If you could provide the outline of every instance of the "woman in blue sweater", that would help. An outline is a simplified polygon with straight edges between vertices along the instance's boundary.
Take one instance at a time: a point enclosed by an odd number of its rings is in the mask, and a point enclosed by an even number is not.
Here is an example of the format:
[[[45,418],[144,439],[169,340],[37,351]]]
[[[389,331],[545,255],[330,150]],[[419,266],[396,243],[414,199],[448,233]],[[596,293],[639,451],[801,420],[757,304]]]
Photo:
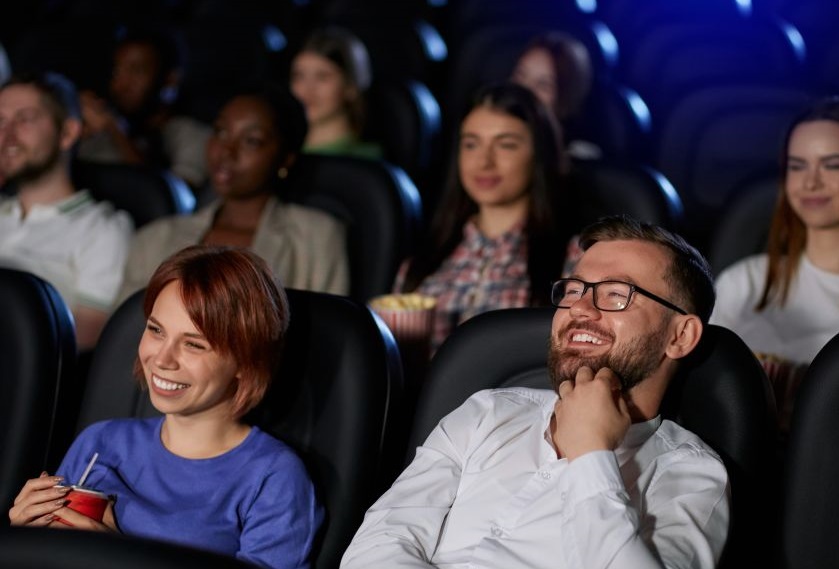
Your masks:
[[[263,398],[278,360],[288,321],[288,306],[284,291],[276,283],[263,260],[244,249],[193,246],[173,255],[158,268],[147,287],[144,303],[147,324],[139,346],[135,368],[154,405],[164,417],[145,419],[117,419],[94,424],[83,431],[72,445],[55,476],[44,474],[26,483],[8,514],[13,525],[52,526],[61,525],[97,531],[119,531],[125,534],[175,542],[231,555],[269,568],[308,568],[313,539],[323,517],[302,460],[286,445],[241,418]],[[95,453],[99,455],[84,484],[115,497],[101,523],[65,507],[66,485],[77,482]]]

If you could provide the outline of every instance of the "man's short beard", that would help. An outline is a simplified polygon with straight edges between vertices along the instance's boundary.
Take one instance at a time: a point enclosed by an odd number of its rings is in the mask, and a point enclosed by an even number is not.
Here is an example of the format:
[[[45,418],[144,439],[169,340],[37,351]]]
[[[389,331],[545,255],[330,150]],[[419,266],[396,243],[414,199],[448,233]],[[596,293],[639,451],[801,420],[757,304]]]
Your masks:
[[[621,390],[625,393],[649,376],[660,366],[663,358],[663,349],[668,333],[667,323],[663,323],[658,331],[646,336],[639,336],[630,340],[624,346],[614,346],[606,353],[595,356],[584,356],[580,350],[572,348],[560,348],[559,339],[568,334],[566,330],[552,337],[549,348],[548,361],[549,372],[554,389],[558,392],[559,385],[565,381],[575,379],[578,370],[584,366],[590,367],[595,373],[603,367],[611,369],[618,377],[621,383]]]
[[[7,183],[15,187],[36,181],[55,168],[56,164],[61,160],[61,148],[57,139],[54,145],[50,150],[49,154],[40,160],[26,163],[16,172],[9,173]]]

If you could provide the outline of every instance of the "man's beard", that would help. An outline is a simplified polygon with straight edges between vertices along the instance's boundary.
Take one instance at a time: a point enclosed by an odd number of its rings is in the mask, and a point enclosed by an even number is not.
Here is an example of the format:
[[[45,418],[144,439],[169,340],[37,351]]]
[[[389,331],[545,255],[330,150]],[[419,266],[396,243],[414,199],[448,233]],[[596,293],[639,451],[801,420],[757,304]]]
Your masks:
[[[667,326],[662,324],[659,330],[649,335],[636,337],[619,346],[613,346],[608,352],[595,356],[582,355],[582,351],[572,348],[560,348],[559,339],[567,336],[568,328],[573,327],[579,330],[588,330],[602,337],[613,339],[613,335],[592,324],[576,322],[551,338],[548,357],[548,367],[553,386],[556,392],[562,382],[575,379],[578,370],[584,366],[590,367],[595,373],[603,367],[610,368],[619,378],[622,392],[626,392],[652,374],[660,366],[663,356],[663,348],[668,332]]]
[[[39,179],[54,168],[61,158],[61,148],[57,139],[47,155],[40,159],[32,160],[26,162],[15,172],[8,172],[7,183],[14,186],[30,183]]]

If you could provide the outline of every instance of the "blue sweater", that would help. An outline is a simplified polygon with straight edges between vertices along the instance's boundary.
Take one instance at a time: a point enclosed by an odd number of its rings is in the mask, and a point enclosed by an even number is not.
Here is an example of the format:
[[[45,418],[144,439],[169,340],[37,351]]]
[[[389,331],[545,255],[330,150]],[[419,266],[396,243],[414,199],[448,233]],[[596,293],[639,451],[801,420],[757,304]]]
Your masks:
[[[312,542],[324,515],[315,498],[313,486],[302,462],[287,445],[254,427],[240,445],[220,456],[207,459],[187,459],[174,455],[165,448],[159,438],[163,417],[148,419],[124,419],[105,421],[88,426],[75,440],[57,472],[68,484],[77,482],[95,451],[99,456],[85,483],[89,487],[114,495],[116,522],[125,534],[173,542],[231,555],[268,568],[308,568]]]

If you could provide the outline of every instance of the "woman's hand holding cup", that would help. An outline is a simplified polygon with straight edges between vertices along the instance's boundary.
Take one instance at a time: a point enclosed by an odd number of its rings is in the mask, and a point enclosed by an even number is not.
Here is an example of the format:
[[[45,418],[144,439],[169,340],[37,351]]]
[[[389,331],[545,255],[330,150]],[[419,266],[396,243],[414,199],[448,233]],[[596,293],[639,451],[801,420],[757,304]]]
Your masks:
[[[56,512],[65,506],[67,493],[72,489],[68,486],[59,486],[64,478],[57,476],[50,476],[45,471],[37,478],[31,479],[26,482],[21,491],[15,499],[12,507],[9,511],[9,518],[12,526],[47,526],[55,520]]]

